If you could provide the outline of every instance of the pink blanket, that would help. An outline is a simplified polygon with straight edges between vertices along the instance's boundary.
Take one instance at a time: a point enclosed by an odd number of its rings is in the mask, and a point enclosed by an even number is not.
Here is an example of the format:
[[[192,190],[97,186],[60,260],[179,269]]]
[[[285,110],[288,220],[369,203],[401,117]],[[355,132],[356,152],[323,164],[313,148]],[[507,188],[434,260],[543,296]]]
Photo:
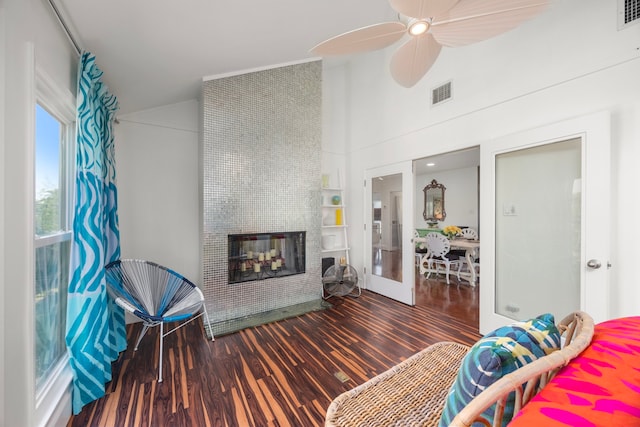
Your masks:
[[[515,416],[508,427],[551,427],[640,426],[640,317],[630,317],[612,320],[596,325],[591,345],[559,372],[553,380]]]

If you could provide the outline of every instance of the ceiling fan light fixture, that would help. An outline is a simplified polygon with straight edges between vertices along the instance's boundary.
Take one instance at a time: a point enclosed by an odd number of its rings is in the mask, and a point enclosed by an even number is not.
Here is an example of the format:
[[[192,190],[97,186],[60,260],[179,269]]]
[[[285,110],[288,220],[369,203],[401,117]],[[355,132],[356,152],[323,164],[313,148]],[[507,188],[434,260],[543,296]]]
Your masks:
[[[551,0],[388,0],[391,6],[397,13],[398,17],[397,21],[384,22],[356,29],[331,38],[319,44],[310,51],[316,55],[322,56],[351,54],[386,48],[404,38],[408,40],[396,48],[389,64],[392,76],[402,87],[411,88],[425,75],[434,63],[443,47],[457,47],[479,42],[511,30],[539,13],[547,7]]]
[[[430,26],[429,22],[422,20],[416,20],[412,22],[411,22],[408,28],[408,33],[412,36],[418,36],[424,34],[428,30]]]

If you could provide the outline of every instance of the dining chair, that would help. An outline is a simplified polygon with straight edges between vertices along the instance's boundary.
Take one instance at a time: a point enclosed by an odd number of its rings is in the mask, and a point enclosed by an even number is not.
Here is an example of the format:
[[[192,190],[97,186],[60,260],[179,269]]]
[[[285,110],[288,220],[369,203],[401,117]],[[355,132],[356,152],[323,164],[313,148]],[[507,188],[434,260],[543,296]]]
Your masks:
[[[463,228],[460,234],[460,238],[471,240],[478,240],[478,235],[475,229],[471,228]],[[450,258],[453,259],[457,258],[462,261],[464,261],[466,254],[466,250],[462,249],[451,249],[450,254]],[[464,265],[464,262],[460,263]]]
[[[415,263],[416,267],[419,267],[422,257],[427,253],[427,249],[424,245],[420,244],[416,244],[415,247],[414,251],[415,257]],[[418,238],[420,237],[419,233],[415,228],[414,230],[414,239]]]
[[[460,235],[463,238],[471,240],[478,240],[478,235],[476,230],[472,228],[463,228]]]
[[[466,258],[466,251],[462,250],[453,250],[451,252],[457,254],[460,261],[457,272],[458,276],[458,280],[460,280],[460,274],[466,266],[467,271],[468,270],[473,267],[476,271],[476,276],[479,277],[480,275],[479,268],[480,270],[479,255],[478,250],[476,250],[475,255],[471,266],[469,266]],[[478,240],[478,236],[476,230],[471,228],[466,228],[462,230],[461,237],[471,240]]]
[[[448,255],[450,250],[450,242],[445,236],[440,233],[431,232],[427,234],[425,239],[428,252],[427,263],[427,269],[428,273],[426,277],[428,280],[431,274],[434,270],[437,276],[439,273],[440,266],[444,267],[446,279],[446,283],[450,285],[450,273],[452,266],[458,267],[461,261],[450,259]]]

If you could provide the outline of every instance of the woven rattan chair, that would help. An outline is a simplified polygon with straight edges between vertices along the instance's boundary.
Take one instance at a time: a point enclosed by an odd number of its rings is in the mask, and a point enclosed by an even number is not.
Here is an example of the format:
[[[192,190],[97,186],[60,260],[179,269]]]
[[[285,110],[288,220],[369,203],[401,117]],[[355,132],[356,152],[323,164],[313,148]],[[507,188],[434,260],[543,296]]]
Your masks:
[[[501,378],[473,399],[453,420],[450,427],[470,427],[476,422],[488,427],[503,426],[502,417],[505,403],[508,397],[512,392],[516,392],[514,415],[553,378],[560,368],[565,366],[571,360],[580,354],[591,342],[595,327],[593,319],[586,313],[578,311],[566,316],[557,326],[563,336],[564,342],[563,348],[522,367]],[[488,420],[480,416],[484,411],[497,403],[493,420]]]
[[[461,344],[449,342],[441,342],[430,346],[383,373],[356,387],[336,397],[327,410],[325,426],[329,427],[366,426],[372,425],[381,426],[399,425],[414,426],[435,426],[439,421],[449,389],[457,374],[461,362],[470,347]]]
[[[204,314],[208,326],[209,320],[204,301],[203,295],[199,288],[183,276],[170,269],[148,261],[140,260],[118,260],[109,264],[105,267],[107,286],[108,291],[118,305],[130,313],[141,319],[144,324],[136,342],[134,350],[138,350],[138,345],[150,327],[160,326],[159,340],[160,344],[158,362],[158,382],[162,382],[163,338],[173,332]],[[164,332],[164,324],[170,322],[179,322],[183,322],[168,332]]]
[[[469,348],[461,344],[442,342],[430,346],[361,385],[336,397],[327,410],[325,427],[385,426],[389,425],[406,426],[438,426],[448,392],[456,377],[461,363]],[[557,325],[564,338],[564,348],[532,362],[501,378],[473,399],[455,418],[450,427],[469,427],[475,422],[488,427],[502,425],[503,406],[509,393],[516,391],[516,412],[552,378],[560,367],[565,365],[589,345],[594,331],[593,319],[585,312],[575,312],[566,317]],[[487,420],[481,417],[482,413],[498,401],[494,420]]]

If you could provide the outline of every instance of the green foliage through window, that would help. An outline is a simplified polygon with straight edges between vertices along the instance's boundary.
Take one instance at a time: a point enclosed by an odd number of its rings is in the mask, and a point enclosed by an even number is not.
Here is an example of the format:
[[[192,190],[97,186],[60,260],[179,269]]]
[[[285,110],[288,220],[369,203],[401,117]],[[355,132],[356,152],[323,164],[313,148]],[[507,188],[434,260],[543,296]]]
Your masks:
[[[55,233],[61,231],[60,204],[60,192],[58,188],[45,190],[44,196],[36,200],[35,211],[36,218],[35,231],[37,236],[42,236]]]

